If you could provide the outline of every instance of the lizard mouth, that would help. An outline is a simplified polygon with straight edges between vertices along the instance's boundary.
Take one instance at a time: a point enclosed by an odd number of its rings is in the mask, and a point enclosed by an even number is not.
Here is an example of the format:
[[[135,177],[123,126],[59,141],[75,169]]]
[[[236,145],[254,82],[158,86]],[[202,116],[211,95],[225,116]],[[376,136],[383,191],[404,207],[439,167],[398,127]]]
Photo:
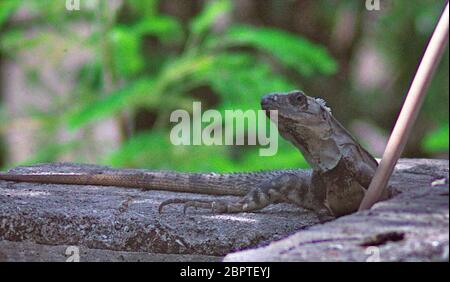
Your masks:
[[[272,110],[271,103],[267,100],[263,98],[261,101],[261,106],[262,110],[264,110],[266,116],[269,117],[270,117],[270,110]]]
[[[268,101],[263,98],[261,101],[261,108],[266,111],[266,113],[270,110],[270,108],[269,110],[270,105],[269,101]]]

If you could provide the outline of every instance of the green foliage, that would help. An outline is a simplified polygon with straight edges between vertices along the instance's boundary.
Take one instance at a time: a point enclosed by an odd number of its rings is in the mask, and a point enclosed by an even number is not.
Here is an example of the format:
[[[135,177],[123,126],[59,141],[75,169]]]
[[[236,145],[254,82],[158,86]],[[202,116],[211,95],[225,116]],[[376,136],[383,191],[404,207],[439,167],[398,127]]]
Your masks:
[[[392,2],[392,6],[389,13],[380,18],[377,24],[379,39],[377,42],[381,50],[385,51],[385,55],[389,58],[398,81],[410,82],[428,42],[432,34],[445,5],[442,1],[427,0],[419,1],[397,0]],[[449,93],[449,56],[448,47],[446,51],[428,89],[426,98],[422,109],[423,115],[428,120],[429,125],[438,124],[440,128],[435,131],[428,132],[421,145],[425,152],[432,153],[443,152],[448,151]],[[407,85],[402,83],[400,92],[405,92]]]
[[[168,131],[151,131],[153,132],[142,133],[135,136],[124,144],[121,148],[103,160],[103,162],[115,166],[135,167],[167,169],[173,169],[175,163],[177,169],[183,171],[191,171],[195,172],[214,171],[230,172],[237,171],[251,171],[278,168],[307,168],[308,164],[298,151],[285,141],[281,140],[277,154],[262,159],[259,155],[257,149],[246,150],[239,160],[231,160],[227,146],[174,146],[170,143]],[[166,150],[169,146],[172,150]]]
[[[223,100],[219,108],[259,109],[259,100],[262,94],[275,91],[288,91],[297,87],[275,71],[271,65],[250,53],[232,52],[221,44],[213,44],[213,42],[223,42],[231,47],[238,45],[254,47],[274,55],[284,64],[289,67],[294,66],[301,75],[307,76],[313,74],[330,74],[336,70],[336,63],[322,47],[313,44],[305,40],[278,30],[240,26],[230,28],[224,40],[222,34],[208,33],[208,45],[201,44],[190,46],[177,56],[172,58],[154,77],[154,84],[147,88],[149,100],[154,101],[158,97],[169,95],[180,96],[184,93],[169,94],[170,89],[176,86],[182,90],[189,90],[194,85],[208,84]],[[95,120],[104,113],[115,114],[122,104],[125,108],[128,103],[122,100],[126,97],[131,101],[141,101],[142,91],[135,91],[132,85],[124,91],[109,93],[107,99],[103,99],[93,104],[88,104],[89,110],[80,111],[84,118],[76,116],[72,117],[72,125],[79,126],[76,121],[81,120],[88,123],[90,118]],[[209,3],[203,12],[192,20],[191,25],[192,32],[188,38],[195,37],[208,30],[214,18],[220,13],[226,12],[230,5],[229,1],[218,1]],[[120,47],[133,55],[117,55],[117,60],[125,68],[133,62],[142,62],[141,56],[137,52],[135,45],[128,47]],[[121,32],[125,38],[133,37],[126,29]],[[146,104],[152,107],[157,106],[152,102]],[[257,36],[251,36],[252,32]]]
[[[101,98],[95,101],[87,108],[84,104],[79,108],[74,108],[72,112],[69,112],[66,117],[69,128],[74,129],[79,128],[85,125],[89,122],[97,121],[103,118],[117,113],[125,108],[136,106],[139,101],[136,97],[141,96],[145,96],[152,88],[154,84],[153,80],[149,79],[141,79],[132,82],[128,85]],[[153,95],[147,97],[146,101],[149,102],[151,98],[158,98]],[[154,101],[153,105],[157,105],[158,101]]]
[[[262,50],[273,56],[284,65],[292,68],[300,74],[304,76],[308,76],[320,74],[334,74],[337,70],[337,64],[329,55],[325,49],[321,46],[314,44],[307,40],[280,30],[269,28],[261,28],[257,29],[250,26],[232,26],[229,30],[225,38],[224,44],[238,45],[249,46]]]
[[[143,58],[140,52],[141,41],[137,33],[133,32],[130,32],[128,28],[124,27],[118,26],[111,31],[110,36],[110,40],[112,44],[113,48],[113,59],[115,68],[118,74],[124,77],[131,77],[135,75],[141,71],[144,67],[144,63]]]
[[[183,37],[183,31],[181,26],[179,22],[173,18],[168,16],[158,15],[160,16],[153,16],[144,18],[135,25],[130,28],[126,27],[127,31],[135,33],[137,36],[141,37],[151,35],[157,36],[161,40],[166,43],[170,43],[172,41],[176,42]]]
[[[41,35],[33,38],[27,38],[24,31],[19,30],[12,30],[3,34],[1,38],[0,46],[3,51],[11,53],[26,49],[31,48],[35,46],[39,43],[44,41],[46,37],[45,33]]]
[[[195,17],[193,19],[190,24],[190,30],[192,34],[198,36],[202,34],[211,28],[217,18],[221,14],[229,13],[231,10],[231,2],[227,0],[221,0],[217,1],[211,1],[207,2],[205,7],[201,13]]]
[[[442,126],[435,130],[429,133],[424,139],[422,143],[423,146],[426,151],[430,153],[435,153],[448,152],[449,146],[449,124],[447,123],[448,124],[443,124]]]
[[[173,169],[175,165],[177,169],[185,171],[208,171],[212,169],[224,171],[225,170],[233,170],[234,165],[230,159],[226,157],[226,151],[225,147],[209,146],[172,146],[169,139],[169,131],[155,131],[138,134],[128,141],[118,150],[110,156],[106,158],[105,163],[117,166],[157,168],[162,169]],[[216,158],[214,155],[221,156]]]
[[[156,16],[157,12],[158,0],[128,0],[126,3],[131,9],[136,16],[141,17],[147,17]]]
[[[288,91],[297,88],[295,85],[287,80],[282,76],[273,72],[269,65],[257,60],[253,55],[242,53],[224,53],[215,57],[209,69],[205,69],[203,73],[196,73],[200,76],[196,79],[203,80],[209,84],[214,91],[221,97],[223,101],[219,107],[220,110],[231,109],[240,109],[244,110],[253,109],[259,109],[261,93],[268,93],[278,91]]]
[[[84,9],[69,16],[61,6],[47,0],[33,0],[26,4],[28,8],[35,10],[52,29],[44,31],[32,37],[27,37],[22,29],[11,30],[0,37],[0,47],[3,52],[12,56],[21,48],[27,49],[47,41],[51,37],[58,37],[70,46],[80,46],[91,49],[95,57],[80,68],[76,87],[71,91],[70,108],[53,112],[54,117],[58,117],[65,127],[74,131],[88,128],[102,119],[118,117],[124,112],[135,113],[142,109],[150,110],[156,113],[155,127],[148,131],[135,133],[118,148],[116,152],[106,156],[99,156],[103,162],[117,166],[177,169],[193,171],[226,171],[264,169],[280,167],[305,167],[306,163],[300,156],[299,152],[286,142],[281,141],[278,155],[265,158],[259,157],[257,148],[230,148],[226,146],[172,146],[169,141],[168,112],[182,107],[189,109],[192,105],[191,90],[207,86],[218,99],[217,109],[222,111],[226,109],[258,110],[261,96],[269,92],[294,90],[299,86],[284,74],[293,69],[299,77],[309,77],[317,75],[329,75],[336,72],[337,64],[324,48],[305,39],[277,29],[232,24],[219,30],[215,28],[216,21],[232,12],[234,2],[225,0],[207,1],[203,9],[191,19],[186,30],[176,18],[158,13],[158,0],[126,0],[121,8],[129,12],[128,17],[122,19],[118,14],[112,15],[105,13],[104,3],[95,10]],[[77,147],[72,144],[55,144],[44,147],[32,160],[56,160],[60,154]],[[96,27],[88,38],[83,38],[67,30],[73,18],[82,17]],[[107,87],[104,77],[109,75],[113,78],[113,87]],[[16,8],[15,1],[7,1],[8,5],[9,12]],[[0,23],[11,13],[1,10]],[[231,152],[239,151],[239,158]]]
[[[20,3],[20,1],[18,0],[2,0],[0,3],[0,26],[2,26],[8,19],[11,14],[19,7]]]

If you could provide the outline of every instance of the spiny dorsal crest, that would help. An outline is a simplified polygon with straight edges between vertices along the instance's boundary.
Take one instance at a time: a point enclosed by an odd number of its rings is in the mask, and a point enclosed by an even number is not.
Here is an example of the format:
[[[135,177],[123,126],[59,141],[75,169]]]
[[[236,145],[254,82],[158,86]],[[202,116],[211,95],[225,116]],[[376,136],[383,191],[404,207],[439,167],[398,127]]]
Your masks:
[[[326,105],[326,101],[324,99],[320,98],[315,98],[315,101],[320,105],[331,114],[332,114],[331,109],[331,108]]]

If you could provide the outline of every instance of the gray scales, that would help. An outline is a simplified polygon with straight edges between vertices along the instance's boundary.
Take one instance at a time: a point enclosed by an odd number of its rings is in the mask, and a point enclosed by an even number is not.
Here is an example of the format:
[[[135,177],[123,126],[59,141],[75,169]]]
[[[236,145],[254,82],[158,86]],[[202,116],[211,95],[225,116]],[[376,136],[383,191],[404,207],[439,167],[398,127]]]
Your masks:
[[[66,184],[112,186],[202,194],[242,196],[238,201],[208,200],[197,200],[177,198],[166,200],[159,205],[160,213],[164,206],[172,204],[183,204],[185,210],[190,207],[211,209],[214,213],[232,213],[257,211],[273,203],[287,202],[315,212],[323,221],[355,212],[358,208],[378,165],[376,161],[332,115],[330,110],[322,99],[309,97],[299,90],[286,93],[274,93],[264,96],[261,101],[262,108],[267,111],[278,110],[278,130],[282,137],[289,141],[300,150],[312,169],[307,170],[299,169],[262,171],[258,172],[221,174],[217,173],[188,173],[168,171],[156,171],[127,169],[112,173],[97,172],[87,173],[70,172],[66,173],[0,173],[0,180],[23,182],[32,182],[52,184]],[[389,198],[392,189],[386,189],[382,199]]]

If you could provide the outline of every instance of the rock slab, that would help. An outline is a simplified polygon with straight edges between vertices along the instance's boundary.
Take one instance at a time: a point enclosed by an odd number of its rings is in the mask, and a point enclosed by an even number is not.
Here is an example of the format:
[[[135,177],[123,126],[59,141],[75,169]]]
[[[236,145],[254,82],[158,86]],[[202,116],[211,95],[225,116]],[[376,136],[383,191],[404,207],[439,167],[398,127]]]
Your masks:
[[[167,206],[162,214],[158,214],[158,206],[162,201],[175,197],[185,197],[193,199],[217,199],[217,197],[194,194],[157,191],[143,191],[139,189],[114,187],[47,184],[0,181],[0,240],[3,244],[0,250],[4,260],[36,260],[36,256],[29,252],[30,256],[17,256],[16,251],[35,249],[47,253],[52,251],[44,246],[75,246],[89,250],[101,256],[107,253],[98,252],[93,250],[103,250],[138,253],[144,254],[141,260],[215,260],[232,251],[266,244],[271,241],[281,239],[298,230],[318,223],[317,216],[300,208],[286,204],[275,205],[257,213],[245,213],[229,215],[214,215],[207,211],[197,210],[189,210],[185,216],[181,206]],[[57,163],[14,168],[15,173],[24,172],[102,172],[113,173],[116,169],[100,166]],[[117,256],[105,255],[104,260],[114,260]],[[128,256],[139,261],[139,255]],[[59,260],[54,255],[48,260]],[[154,254],[154,258],[149,258],[147,254]],[[220,197],[224,199],[233,199],[233,197]],[[102,260],[89,256],[93,260]]]
[[[370,210],[346,216],[321,225],[316,216],[310,212],[288,204],[273,205],[257,213],[245,213],[229,215],[215,215],[206,211],[190,210],[185,216],[180,206],[167,207],[162,215],[158,213],[159,203],[172,197],[186,197],[194,199],[211,199],[216,197],[195,194],[154,191],[115,187],[44,184],[0,181],[0,261],[67,261],[76,249],[81,261],[219,261],[317,261],[448,261],[449,221],[448,160],[402,159],[397,166],[390,183],[399,193],[391,199],[377,204]],[[14,172],[113,172],[117,169],[99,166],[59,163],[14,168]],[[234,197],[220,197],[227,200]]]
[[[223,260],[228,262],[257,261],[449,261],[449,213],[448,160],[406,159],[402,159],[398,164],[389,184],[400,192],[394,197],[386,201],[377,203],[369,210],[342,217],[328,223],[316,225],[286,238],[272,243],[267,246],[229,254]]]

